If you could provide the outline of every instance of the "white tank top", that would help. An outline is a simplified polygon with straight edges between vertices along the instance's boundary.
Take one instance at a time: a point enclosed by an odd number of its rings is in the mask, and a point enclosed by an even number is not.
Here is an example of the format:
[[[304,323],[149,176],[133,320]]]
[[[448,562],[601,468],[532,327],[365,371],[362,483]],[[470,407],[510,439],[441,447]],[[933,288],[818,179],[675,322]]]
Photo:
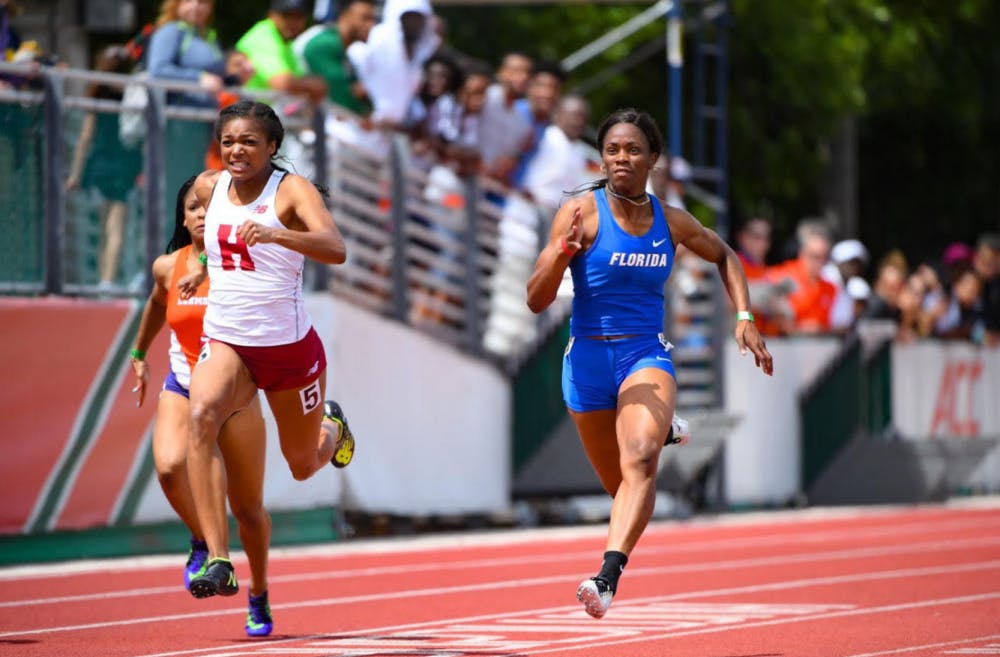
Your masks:
[[[210,283],[207,310],[204,321],[204,332],[206,337],[241,346],[274,346],[294,343],[302,339],[311,327],[311,321],[305,309],[302,291],[302,276],[305,258],[302,254],[273,243],[248,246],[237,236],[237,228],[248,219],[265,226],[283,229],[275,209],[278,186],[286,172],[274,170],[259,198],[246,205],[235,205],[228,198],[231,175],[225,171],[219,176],[207,211],[204,237]]]

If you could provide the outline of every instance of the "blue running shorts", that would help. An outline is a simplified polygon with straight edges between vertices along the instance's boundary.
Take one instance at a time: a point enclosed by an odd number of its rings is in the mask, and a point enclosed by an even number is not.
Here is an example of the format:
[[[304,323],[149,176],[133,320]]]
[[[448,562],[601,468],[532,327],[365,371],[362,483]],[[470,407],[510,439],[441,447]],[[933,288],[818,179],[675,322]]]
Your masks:
[[[675,372],[670,353],[672,346],[663,335],[641,335],[614,340],[571,337],[564,353],[562,377],[562,388],[564,400],[568,408],[576,412],[616,409],[619,388],[627,377],[638,370],[651,367],[665,371],[676,380]]]
[[[189,390],[181,385],[178,381],[174,372],[171,370],[164,381],[163,390],[176,393],[188,399],[189,399]]]

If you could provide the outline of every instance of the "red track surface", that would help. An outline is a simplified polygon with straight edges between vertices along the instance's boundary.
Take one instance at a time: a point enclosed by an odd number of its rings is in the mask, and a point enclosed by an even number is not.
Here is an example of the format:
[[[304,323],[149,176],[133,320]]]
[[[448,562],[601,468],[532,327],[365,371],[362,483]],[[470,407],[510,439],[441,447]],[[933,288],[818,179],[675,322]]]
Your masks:
[[[629,562],[610,613],[600,621],[588,618],[574,599],[576,584],[598,568],[605,528],[597,527],[345,543],[327,547],[277,552],[272,556],[270,594],[276,625],[271,638],[251,640],[243,635],[245,596],[194,600],[179,585],[183,556],[0,570],[0,655],[98,657],[172,655],[226,657],[241,655],[419,656],[730,657],[826,657],[1000,655],[1000,499],[976,499],[973,504],[911,508],[791,512],[652,525]],[[248,570],[239,559],[236,570],[246,585]]]

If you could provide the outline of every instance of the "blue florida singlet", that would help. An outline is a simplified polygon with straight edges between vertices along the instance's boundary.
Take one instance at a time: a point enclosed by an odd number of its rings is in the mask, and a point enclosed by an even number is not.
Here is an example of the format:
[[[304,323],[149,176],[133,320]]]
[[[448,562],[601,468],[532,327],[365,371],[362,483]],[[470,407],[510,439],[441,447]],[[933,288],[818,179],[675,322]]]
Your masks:
[[[674,245],[661,204],[655,196],[649,195],[654,213],[651,228],[643,236],[634,236],[623,230],[612,215],[604,188],[597,188],[594,192],[598,213],[598,229],[593,243],[570,262],[570,267],[574,288],[571,322],[571,336],[586,336],[641,334],[657,334],[662,331],[664,311],[664,286],[671,272],[675,255]]]
[[[574,284],[574,297],[571,321],[571,336],[563,358],[562,389],[567,407],[576,412],[583,412],[617,408],[619,391],[623,383],[632,373],[645,368],[659,368],[675,378],[669,344],[661,333],[663,319],[664,285],[671,271],[674,258],[673,242],[661,205],[651,196],[653,219],[650,229],[642,236],[629,235],[619,226],[611,213],[604,190],[594,190],[598,214],[598,229],[592,246],[572,259],[570,267]],[[630,336],[611,339],[587,339],[595,336]]]

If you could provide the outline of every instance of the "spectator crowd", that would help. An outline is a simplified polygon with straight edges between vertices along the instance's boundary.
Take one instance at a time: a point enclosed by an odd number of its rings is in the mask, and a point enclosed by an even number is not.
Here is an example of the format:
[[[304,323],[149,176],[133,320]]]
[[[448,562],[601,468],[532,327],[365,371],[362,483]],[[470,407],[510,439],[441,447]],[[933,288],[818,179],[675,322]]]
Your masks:
[[[205,93],[172,94],[168,102],[198,107],[226,105],[237,99],[225,88],[278,91],[299,98],[301,108],[327,100],[334,105],[329,131],[339,140],[384,157],[393,131],[407,135],[413,155],[410,163],[429,173],[443,166],[456,179],[477,173],[552,207],[558,205],[560,193],[583,183],[590,174],[582,135],[590,111],[584,99],[561,94],[565,75],[558,64],[537,60],[520,51],[503,54],[497,68],[457,52],[446,44],[447,25],[425,0],[346,0],[315,4],[307,0],[271,0],[268,13],[236,41],[232,50],[224,51],[212,26],[215,0],[164,0],[146,49],[140,49],[137,67],[155,78],[197,82]],[[185,161],[184,175],[197,168],[189,156],[202,150],[190,144],[200,135],[170,134],[167,143],[179,151],[167,161]]]
[[[810,219],[800,222],[796,232],[796,257],[770,265],[766,259],[771,250],[772,226],[767,219],[756,217],[745,222],[735,234],[735,246],[750,280],[755,316],[766,335],[842,334],[851,330],[862,319],[890,320],[896,324],[896,340],[906,343],[921,338],[964,340],[987,346],[1000,345],[1000,233],[983,233],[973,246],[959,241],[946,245],[937,256],[912,263],[901,250],[893,249],[875,262],[864,244],[855,238],[833,242],[832,231],[824,222]]]
[[[596,153],[584,138],[590,116],[586,99],[563,91],[566,75],[559,65],[521,52],[502,53],[496,67],[458,52],[447,43],[447,24],[425,0],[341,0],[335,1],[271,0],[268,12],[226,50],[213,27],[215,0],[163,0],[157,19],[124,47],[134,69],[152,77],[196,83],[201,91],[169,94],[168,103],[201,108],[220,108],[239,99],[238,89],[277,91],[299,100],[289,112],[329,100],[333,108],[327,128],[339,140],[384,157],[393,133],[405,134],[410,144],[408,164],[427,173],[425,199],[455,210],[463,204],[461,179],[474,174],[489,179],[506,193],[508,207],[502,214],[513,226],[527,201],[542,209],[541,217],[551,217],[569,191],[598,176]],[[736,230],[733,244],[748,274],[757,322],[765,335],[844,334],[865,317],[896,321],[899,341],[928,337],[969,340],[986,345],[1000,344],[1000,234],[983,234],[975,244],[951,243],[931,260],[914,262],[895,250],[874,261],[865,245],[855,239],[836,240],[827,223],[804,219],[796,229],[794,257],[773,259],[771,222],[754,216]],[[207,124],[171,120],[167,124],[167,192],[196,170],[221,167]],[[110,158],[93,157],[94,152],[118,152],[106,142],[117,140],[113,114],[88,121],[74,157],[67,189],[95,179]],[[684,184],[692,171],[683,159],[664,156],[650,175],[649,190],[672,205],[684,206]],[[111,234],[124,222],[124,190],[102,190],[108,204],[101,282],[113,279],[120,239]],[[8,59],[22,59],[34,45],[21,42],[8,20],[19,11],[13,0],[0,0],[1,42]],[[107,49],[96,56],[98,69],[123,71],[122,49]],[[517,265],[510,264],[505,288],[522,289]],[[120,92],[103,85],[90,90],[96,97],[121,98]],[[529,255],[505,253],[502,229],[499,260],[512,263]],[[114,171],[128,185],[139,173],[133,162],[128,172]],[[125,144],[117,149],[134,155]]]

